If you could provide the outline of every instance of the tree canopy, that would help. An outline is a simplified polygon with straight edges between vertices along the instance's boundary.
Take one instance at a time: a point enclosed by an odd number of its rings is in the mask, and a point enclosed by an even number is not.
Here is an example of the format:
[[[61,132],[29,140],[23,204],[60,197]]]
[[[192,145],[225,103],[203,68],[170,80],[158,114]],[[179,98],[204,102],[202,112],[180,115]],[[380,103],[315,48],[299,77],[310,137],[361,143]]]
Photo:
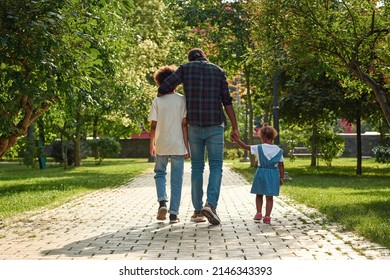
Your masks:
[[[1,0],[0,5],[0,78],[0,158],[14,145],[19,137],[25,135],[29,126],[49,109],[58,113],[47,115],[58,130],[74,140],[75,132],[71,130],[65,131],[64,128],[77,128],[82,122],[85,138],[89,132],[86,121],[93,119],[93,115],[100,117],[100,132],[118,136],[129,136],[133,132],[140,131],[140,124],[146,120],[148,105],[154,95],[151,76],[157,67],[164,63],[171,49],[170,44],[173,34],[162,25],[170,21],[165,18],[166,11],[162,2],[157,0],[141,1],[134,0],[108,1],[101,0],[89,1],[70,0],[66,1],[23,1]]]
[[[275,26],[279,29],[281,44],[291,58],[298,61],[305,61],[307,57],[315,55],[319,63],[323,64],[327,69],[327,74],[335,77],[340,80],[341,84],[346,87],[352,86],[359,91],[358,94],[363,94],[366,88],[373,92],[385,118],[390,126],[389,67],[390,63],[388,50],[390,34],[390,7],[388,1],[361,1],[357,0],[327,1],[301,1],[283,0],[281,1],[259,1],[257,5],[262,5],[262,11],[264,11],[270,27]],[[274,13],[277,8],[278,12]]]
[[[390,1],[329,0],[323,1],[309,1],[279,0],[275,1],[247,0],[226,1],[222,0],[203,1],[199,0],[180,1],[164,0],[95,0],[91,1],[73,0],[1,0],[0,5],[0,159],[7,152],[35,121],[40,120],[39,128],[54,137],[64,136],[76,144],[83,138],[101,136],[128,137],[146,127],[150,102],[157,93],[152,77],[155,70],[165,64],[179,64],[185,61],[187,50],[196,47],[204,49],[211,61],[227,69],[233,95],[249,106],[249,132],[253,127],[253,117],[263,116],[264,122],[270,119],[269,113],[275,106],[272,93],[281,93],[281,117],[291,122],[314,121],[307,115],[317,114],[319,119],[328,122],[338,118],[354,119],[355,111],[344,108],[355,102],[370,104],[370,113],[365,115],[377,123],[390,123],[389,65]]]

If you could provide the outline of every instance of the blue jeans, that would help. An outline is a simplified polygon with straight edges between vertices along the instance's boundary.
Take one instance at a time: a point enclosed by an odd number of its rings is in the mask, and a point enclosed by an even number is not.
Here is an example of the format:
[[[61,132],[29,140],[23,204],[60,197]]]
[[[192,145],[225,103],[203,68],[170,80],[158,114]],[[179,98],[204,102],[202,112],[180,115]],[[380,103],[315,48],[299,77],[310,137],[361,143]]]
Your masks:
[[[166,170],[168,163],[169,157],[171,160],[171,177],[170,181],[171,189],[169,212],[171,214],[179,215],[179,207],[181,198],[182,184],[183,180],[184,160],[184,156],[178,156],[174,155],[170,156],[161,156],[157,155],[156,158],[155,168],[154,169],[155,175],[154,177],[156,186],[158,201],[168,201],[166,190],[166,177],[167,173]]]
[[[207,151],[210,172],[208,180],[206,203],[210,204],[212,207],[217,208],[221,185],[222,177],[223,154],[224,146],[224,130],[223,126],[202,127],[192,126],[188,126],[188,135],[191,154],[191,189],[192,203],[195,210],[200,210],[203,206],[203,176],[205,164],[205,151]]]

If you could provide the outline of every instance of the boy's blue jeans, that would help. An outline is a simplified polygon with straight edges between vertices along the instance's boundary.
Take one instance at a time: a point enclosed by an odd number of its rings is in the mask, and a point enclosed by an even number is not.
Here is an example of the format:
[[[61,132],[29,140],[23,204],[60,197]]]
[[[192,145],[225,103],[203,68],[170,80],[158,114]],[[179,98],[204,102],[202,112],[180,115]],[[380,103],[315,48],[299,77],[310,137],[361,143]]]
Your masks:
[[[208,180],[207,191],[207,203],[211,205],[212,207],[217,208],[221,185],[222,177],[223,154],[224,146],[224,130],[223,126],[200,127],[194,126],[188,126],[188,135],[191,154],[191,189],[192,203],[195,210],[200,210],[203,206],[203,176],[205,164],[205,151],[207,151],[210,172]]]
[[[181,197],[182,185],[183,180],[184,160],[184,155],[180,156],[173,155],[169,156],[167,155],[161,156],[157,155],[154,169],[155,175],[154,177],[156,186],[158,201],[168,201],[168,198],[166,190],[166,184],[167,182],[166,177],[167,173],[166,171],[169,159],[171,159],[171,176],[170,180],[171,190],[170,200],[169,213],[172,214],[178,215]]]

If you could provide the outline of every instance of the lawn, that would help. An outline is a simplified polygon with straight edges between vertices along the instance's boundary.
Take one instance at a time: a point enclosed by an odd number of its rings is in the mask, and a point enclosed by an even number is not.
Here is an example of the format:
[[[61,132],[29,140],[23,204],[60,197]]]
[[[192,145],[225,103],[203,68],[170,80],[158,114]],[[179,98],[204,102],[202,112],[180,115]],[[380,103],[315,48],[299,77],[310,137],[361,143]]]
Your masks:
[[[328,221],[337,223],[344,226],[346,230],[353,231],[374,242],[376,242],[390,249],[390,165],[375,163],[374,159],[363,159],[363,175],[359,176],[355,175],[356,159],[340,159],[334,160],[331,167],[326,166],[320,161],[320,167],[310,167],[309,159],[298,158],[293,163],[287,158],[285,162],[285,169],[292,178],[292,181],[286,181],[280,192],[296,202],[315,208],[325,215]],[[234,163],[233,169],[242,174],[251,182],[255,169],[248,167],[248,164],[238,163]]]
[[[149,168],[153,166],[144,159],[105,159],[101,165],[95,165],[94,160],[84,160],[82,166],[77,168],[71,168],[66,170],[58,164],[48,163],[48,167],[44,169],[33,169],[17,163],[8,163],[0,162],[0,221],[31,210],[35,210],[45,206],[49,207],[53,207],[87,193],[107,187],[117,187]]]

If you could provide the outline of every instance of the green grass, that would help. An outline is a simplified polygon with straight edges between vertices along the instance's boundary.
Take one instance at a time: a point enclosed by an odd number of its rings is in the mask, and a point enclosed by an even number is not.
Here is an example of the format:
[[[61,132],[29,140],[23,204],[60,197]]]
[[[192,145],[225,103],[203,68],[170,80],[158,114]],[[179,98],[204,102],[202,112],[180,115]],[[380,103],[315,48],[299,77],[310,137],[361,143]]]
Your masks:
[[[52,207],[89,192],[108,187],[115,187],[120,185],[153,166],[144,159],[105,159],[100,166],[95,165],[93,160],[84,160],[82,166],[77,168],[71,168],[66,170],[61,166],[57,164],[48,164],[47,168],[42,170],[29,168],[17,163],[0,163],[0,221],[31,210],[36,210],[42,207]]]
[[[320,162],[320,167],[309,167],[310,163],[308,159],[296,159],[293,163],[286,158],[285,165],[285,169],[292,178],[292,181],[286,181],[280,192],[298,203],[304,204],[310,207],[315,208],[325,215],[330,222],[335,222],[344,226],[346,230],[353,231],[361,235],[390,249],[390,165],[387,165],[375,163],[373,159],[363,159],[363,175],[359,176],[355,175],[356,169],[356,159],[335,159],[331,168]],[[234,163],[233,169],[242,174],[251,182],[255,169],[248,166],[248,164]]]

